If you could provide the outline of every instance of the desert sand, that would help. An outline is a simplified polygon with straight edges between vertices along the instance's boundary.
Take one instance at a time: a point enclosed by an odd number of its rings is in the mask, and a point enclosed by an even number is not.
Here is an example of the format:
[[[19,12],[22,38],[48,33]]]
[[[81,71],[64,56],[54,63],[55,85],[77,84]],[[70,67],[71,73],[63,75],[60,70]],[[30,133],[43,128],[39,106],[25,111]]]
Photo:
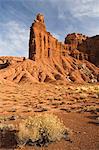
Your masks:
[[[46,147],[40,148],[41,147],[26,146],[21,149],[31,150],[35,150],[39,149],[50,150],[52,149],[57,150],[89,150],[87,149],[94,150],[98,150],[99,148],[99,140],[98,142],[99,136],[99,84],[66,84],[66,85],[59,82],[55,83],[35,83],[31,84],[26,82],[18,84],[7,82],[3,82],[1,83],[0,84],[0,122],[5,122],[8,124],[15,124],[19,122],[22,118],[26,118],[26,117],[35,113],[53,113],[57,115],[60,119],[62,119],[67,128],[68,128],[73,132],[70,136],[70,141],[67,141],[63,140],[50,144]],[[1,148],[2,150],[8,148]],[[14,149],[18,149],[20,149],[18,147]],[[13,149],[13,148],[10,147],[10,149]]]

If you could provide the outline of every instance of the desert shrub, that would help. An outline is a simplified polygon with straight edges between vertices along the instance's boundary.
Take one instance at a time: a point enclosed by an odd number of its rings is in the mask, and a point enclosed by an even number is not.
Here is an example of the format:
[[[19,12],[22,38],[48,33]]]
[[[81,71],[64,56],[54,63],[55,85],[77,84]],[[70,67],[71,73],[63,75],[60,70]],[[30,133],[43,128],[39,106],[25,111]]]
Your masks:
[[[12,124],[10,124],[0,123],[0,130],[9,130],[10,131],[14,129],[14,125]]]
[[[89,112],[98,112],[99,108],[95,106],[85,106],[83,109],[84,111]]]
[[[39,115],[35,115],[31,117],[29,117],[21,122],[19,125],[19,131],[18,136],[19,140],[19,144],[25,144],[29,142],[30,141],[35,144],[41,146],[49,143],[53,141],[60,140],[62,138],[66,138],[68,136],[68,132],[62,121],[56,116],[52,114],[37,114]]]

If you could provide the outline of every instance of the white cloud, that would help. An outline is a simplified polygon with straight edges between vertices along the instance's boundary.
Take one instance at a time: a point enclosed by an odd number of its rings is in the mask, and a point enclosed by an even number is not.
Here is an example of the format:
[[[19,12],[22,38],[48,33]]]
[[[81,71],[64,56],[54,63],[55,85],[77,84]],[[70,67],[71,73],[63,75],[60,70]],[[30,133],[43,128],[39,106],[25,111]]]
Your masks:
[[[64,24],[66,24],[65,32],[69,33],[74,32],[80,32],[84,34],[86,34],[90,36],[90,35],[94,35],[99,34],[99,0],[48,0],[50,1],[52,5],[54,5],[58,11],[58,18],[62,20]]]
[[[16,22],[15,21],[11,21],[5,24],[3,23],[0,23],[0,55],[14,55],[19,56],[21,55],[26,56],[26,55],[28,51],[28,42],[29,34],[29,30],[24,27]]]
[[[50,0],[50,2],[58,8],[59,14],[59,19],[60,17],[62,18],[64,17],[65,19],[65,13],[68,9],[69,10],[71,14],[75,17],[81,17],[85,16],[94,17],[99,17],[99,0]]]
[[[74,6],[72,10],[72,14],[73,13],[75,17],[80,17],[84,16],[93,17],[99,17],[99,1],[95,0],[83,0],[79,1],[81,0],[76,0]]]

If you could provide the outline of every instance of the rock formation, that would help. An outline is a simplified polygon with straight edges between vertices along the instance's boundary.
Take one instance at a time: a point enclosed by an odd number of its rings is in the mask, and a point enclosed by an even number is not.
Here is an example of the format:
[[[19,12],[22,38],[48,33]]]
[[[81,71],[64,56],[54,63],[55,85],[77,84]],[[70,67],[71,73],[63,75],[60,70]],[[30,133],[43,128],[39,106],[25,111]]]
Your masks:
[[[68,45],[64,44],[61,43],[63,42],[60,42],[50,34],[51,33],[46,31],[46,27],[44,21],[44,16],[42,14],[38,14],[36,18],[36,19],[32,25],[30,29],[30,33],[29,50],[29,58],[33,60],[35,60],[54,57],[57,59],[58,62],[61,58],[61,55],[65,55],[64,56],[68,53],[69,47]]]
[[[83,65],[83,63],[87,60],[89,60],[89,56],[87,52],[86,54],[86,51],[80,50],[78,48],[82,43],[88,39],[88,37],[84,35],[80,34],[73,33],[68,35],[67,36],[64,43],[60,42],[48,32],[47,32],[44,20],[44,16],[42,14],[38,14],[35,21],[33,22],[31,27],[30,30],[29,50],[29,58],[34,61],[37,62],[41,61],[41,65],[43,63],[50,67],[46,69],[50,70],[48,69],[52,69],[46,73],[45,74],[41,66],[41,71],[39,75],[40,81],[44,81],[46,77],[49,78],[57,79],[72,80],[76,80],[72,77],[71,77],[73,74],[73,72],[79,72],[78,74],[82,74],[79,71],[79,61],[77,60],[81,60],[82,67]],[[83,78],[82,81],[85,80],[85,76],[81,75],[81,77],[79,80],[80,82],[82,77]],[[82,70],[86,69],[86,67],[84,68],[82,68]],[[67,58],[68,60],[70,62],[67,62]],[[88,72],[93,73],[89,71],[87,70]],[[56,74],[55,72],[56,69]],[[91,78],[90,76],[89,78]],[[86,66],[85,64],[84,65]],[[50,74],[50,77],[49,76]],[[88,78],[87,79],[88,81]]]
[[[68,34],[65,39],[64,43],[67,44],[69,44],[71,49],[72,50],[77,49],[78,45],[80,44],[88,38],[88,37],[82,34],[76,33],[71,33],[73,34]]]
[[[7,68],[3,69],[0,70],[0,81],[4,82],[6,81],[23,84],[27,82],[31,84],[31,83],[36,82],[56,82],[71,83],[75,82],[77,83],[94,82],[98,82],[99,80],[99,68],[90,62],[89,61],[90,57],[92,53],[85,49],[86,47],[86,43],[89,39],[89,38],[81,34],[76,34],[74,33],[67,36],[64,43],[60,42],[48,32],[47,32],[43,14],[38,14],[32,25],[30,29],[29,50],[29,59],[25,59],[24,57],[19,58],[17,57],[1,57],[0,59],[4,61],[9,60],[10,64]],[[98,51],[96,51],[95,58],[98,54]]]
[[[82,34],[76,33],[71,33],[73,34],[68,34],[65,39],[64,43],[69,45],[70,48],[69,48],[71,56],[72,56],[77,59],[83,60],[85,60],[83,59],[88,60],[88,54],[86,53],[83,52],[85,51],[80,52],[78,48],[78,46],[82,44],[82,43],[88,39],[88,37]]]
[[[9,66],[10,64],[8,60],[7,59],[5,63],[3,62],[4,63],[0,63],[0,69],[3,69]]]
[[[67,35],[65,39],[65,43],[71,45],[70,49],[71,51],[71,55],[76,58],[85,59],[93,63],[97,66],[99,67],[99,35],[91,37],[88,37],[84,35],[75,33],[74,33]]]
[[[92,37],[91,37],[87,39],[80,44],[79,44],[77,48],[78,48],[78,50],[87,54],[89,58],[88,60],[93,63],[97,66],[99,67],[99,35],[97,35]]]
[[[75,58],[77,59],[84,60],[84,59],[86,60],[90,59],[88,57],[88,53],[84,52],[85,51],[80,51],[78,48],[82,43],[88,39],[88,37],[84,35],[80,34],[72,33],[73,34],[68,34],[65,40],[64,44],[61,42],[60,42],[48,32],[47,32],[44,20],[44,16],[42,14],[38,14],[35,21],[33,22],[31,27],[30,30],[29,50],[29,58],[33,60],[43,59],[48,58],[56,58],[58,62],[61,62],[61,56],[65,56],[69,54]]]

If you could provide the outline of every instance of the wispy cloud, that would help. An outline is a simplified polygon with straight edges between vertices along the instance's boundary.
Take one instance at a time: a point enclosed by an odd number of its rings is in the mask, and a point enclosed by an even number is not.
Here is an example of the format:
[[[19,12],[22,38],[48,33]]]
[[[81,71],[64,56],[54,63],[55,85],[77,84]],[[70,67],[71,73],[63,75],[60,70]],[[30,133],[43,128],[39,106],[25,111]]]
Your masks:
[[[65,33],[78,32],[82,32],[83,34],[92,35],[99,34],[99,1],[97,0],[60,0],[48,0],[52,3],[51,4],[55,6],[58,11],[58,19],[61,20],[60,24],[64,24],[64,31]]]
[[[73,6],[73,11],[72,11],[75,17],[81,17],[85,16],[92,17],[99,17],[99,1],[95,0],[80,0],[82,1],[76,0],[75,3],[74,8]]]
[[[24,28],[24,26],[22,26],[16,22],[15,21],[11,21],[7,23],[6,24],[0,23],[0,29],[2,34],[0,34],[0,55],[14,55],[12,54],[18,55],[16,56],[22,55],[26,56],[26,54],[28,50],[28,42],[29,34],[29,30]]]
[[[72,0],[60,0],[62,1],[58,0],[50,0],[50,2],[58,8],[59,13],[59,17],[65,18],[66,14],[65,14],[68,10],[73,16],[78,17],[86,16],[95,17],[99,16],[99,1],[97,0],[74,0],[76,1]]]

